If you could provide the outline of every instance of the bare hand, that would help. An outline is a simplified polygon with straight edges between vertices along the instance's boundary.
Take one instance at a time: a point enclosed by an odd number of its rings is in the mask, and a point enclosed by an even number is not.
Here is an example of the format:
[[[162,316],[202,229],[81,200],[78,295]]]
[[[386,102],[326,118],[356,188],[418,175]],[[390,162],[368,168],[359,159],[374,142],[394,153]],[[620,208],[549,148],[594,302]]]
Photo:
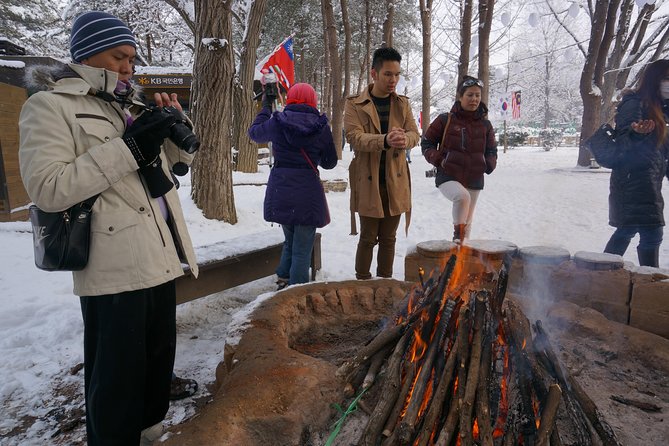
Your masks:
[[[168,95],[165,91],[161,93],[154,93],[154,100],[157,107],[167,107],[171,106],[175,108],[180,111],[183,111],[181,105],[178,101],[176,93],[172,93]]]
[[[400,149],[405,149],[407,144],[405,130],[401,128],[394,127],[386,136],[386,140],[388,144],[391,148]]]
[[[655,121],[648,119],[646,120],[640,120],[631,124],[631,128],[636,132],[642,134],[647,134],[653,131],[655,127]]]

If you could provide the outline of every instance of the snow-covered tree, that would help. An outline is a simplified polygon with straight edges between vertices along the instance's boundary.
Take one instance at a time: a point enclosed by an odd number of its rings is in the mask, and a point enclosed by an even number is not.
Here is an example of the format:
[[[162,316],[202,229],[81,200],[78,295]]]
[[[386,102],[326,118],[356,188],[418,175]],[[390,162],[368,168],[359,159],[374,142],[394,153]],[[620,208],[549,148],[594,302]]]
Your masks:
[[[26,49],[28,54],[37,55],[48,55],[58,58],[66,59],[69,54],[68,49],[69,27],[61,20],[59,6],[51,0],[0,0],[0,36],[6,38],[12,42]]]

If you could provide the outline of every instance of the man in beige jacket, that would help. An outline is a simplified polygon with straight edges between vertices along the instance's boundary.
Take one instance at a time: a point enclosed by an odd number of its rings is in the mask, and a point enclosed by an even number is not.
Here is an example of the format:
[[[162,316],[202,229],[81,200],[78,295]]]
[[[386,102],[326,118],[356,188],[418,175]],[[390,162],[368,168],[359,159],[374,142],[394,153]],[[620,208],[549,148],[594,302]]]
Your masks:
[[[195,277],[199,271],[170,169],[177,161],[189,163],[192,158],[168,139],[174,119],[167,113],[148,112],[135,98],[131,82],[137,46],[132,33],[120,19],[102,12],[89,12],[77,17],[72,26],[70,49],[74,63],[53,72],[37,72],[37,80],[43,80],[47,89],[30,97],[23,107],[20,118],[20,165],[22,178],[31,200],[45,212],[59,212],[99,193],[93,207],[89,262],[84,270],[73,272],[74,293],[80,296],[84,325],[84,357],[87,439],[89,445],[130,445],[149,444],[162,433],[162,421],[168,409],[176,339],[175,304],[175,279],[183,274],[182,263],[187,263]],[[163,93],[155,98],[157,105],[180,107],[175,97]]]
[[[369,279],[374,245],[379,244],[376,275],[380,277],[392,277],[395,248],[396,233],[402,213],[406,213],[406,227],[408,231],[411,207],[411,181],[405,152],[418,144],[420,137],[407,97],[396,94],[395,89],[399,80],[401,56],[394,48],[381,48],[374,51],[371,73],[374,82],[358,95],[350,96],[346,101],[344,124],[346,136],[355,154],[349,168],[351,193],[350,208],[360,216],[360,237],[357,248],[355,266],[357,279]],[[354,217],[352,223],[352,233],[356,233]]]

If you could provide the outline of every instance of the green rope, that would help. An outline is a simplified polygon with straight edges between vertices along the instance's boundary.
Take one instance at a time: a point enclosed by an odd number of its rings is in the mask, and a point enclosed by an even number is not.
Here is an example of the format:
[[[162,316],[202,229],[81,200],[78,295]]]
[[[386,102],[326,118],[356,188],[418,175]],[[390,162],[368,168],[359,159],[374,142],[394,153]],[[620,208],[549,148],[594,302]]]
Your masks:
[[[339,433],[341,429],[346,418],[357,409],[357,404],[358,402],[367,390],[365,387],[360,393],[351,403],[348,407],[346,411],[343,411],[341,407],[337,404],[332,404],[342,415],[336,422],[333,430],[324,446],[331,446]]]

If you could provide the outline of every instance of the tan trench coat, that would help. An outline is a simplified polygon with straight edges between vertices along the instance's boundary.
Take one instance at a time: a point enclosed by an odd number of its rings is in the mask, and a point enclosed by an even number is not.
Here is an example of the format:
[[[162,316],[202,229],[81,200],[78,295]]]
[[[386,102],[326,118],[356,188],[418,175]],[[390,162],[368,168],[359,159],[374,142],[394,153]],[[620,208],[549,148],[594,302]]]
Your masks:
[[[356,154],[349,167],[349,181],[351,189],[350,208],[352,213],[358,212],[361,216],[380,218],[384,217],[379,188],[379,164],[384,145],[385,134],[381,134],[379,117],[370,95],[373,83],[360,94],[351,96],[347,99],[345,107],[344,128],[347,140]],[[388,191],[390,214],[394,216],[406,213],[406,230],[410,224],[411,198],[411,182],[405,149],[387,149],[386,160],[386,186]],[[417,126],[411,110],[408,98],[392,93],[388,128],[398,127],[406,130],[407,150],[418,144],[420,139]],[[356,233],[354,216],[352,214],[352,233]]]
[[[82,296],[110,294],[153,287],[183,275],[182,260],[189,265],[193,274],[197,277],[198,267],[176,189],[172,189],[165,196],[171,219],[171,229],[162,216],[158,202],[150,196],[141,176],[137,173],[138,165],[121,138],[126,127],[126,119],[119,104],[107,102],[88,94],[90,89],[113,93],[117,80],[117,73],[72,63],[71,67],[79,76],[49,82],[49,91],[35,93],[25,103],[20,116],[20,144],[19,155],[21,175],[30,199],[46,212],[61,211],[96,194],[100,194],[94,205],[89,262],[84,270],[73,272],[75,294]],[[192,158],[166,139],[161,156],[164,172],[170,177],[167,167],[180,160],[189,164]],[[135,116],[140,110],[132,105],[130,110]]]

